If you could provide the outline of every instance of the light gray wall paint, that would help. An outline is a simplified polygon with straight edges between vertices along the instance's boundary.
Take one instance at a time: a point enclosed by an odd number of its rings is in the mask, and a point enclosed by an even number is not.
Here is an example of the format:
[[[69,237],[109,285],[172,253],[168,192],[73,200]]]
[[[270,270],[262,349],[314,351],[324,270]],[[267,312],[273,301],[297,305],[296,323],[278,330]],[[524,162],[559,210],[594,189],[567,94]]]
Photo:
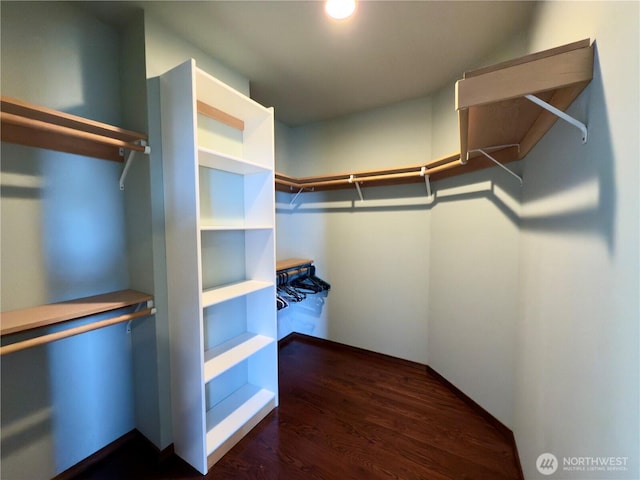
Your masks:
[[[146,59],[147,78],[157,77],[168,70],[184,62],[190,58],[194,58],[198,67],[244,94],[249,96],[249,80],[229,68],[179,36],[148,13],[145,17]]]
[[[278,194],[278,258],[300,257],[314,259],[320,276],[332,284],[332,289],[324,303],[315,298],[279,312],[280,337],[293,330],[420,362],[426,363],[427,307],[429,256],[429,207],[424,183],[403,187],[363,188],[364,202],[359,201],[355,188],[336,192],[304,193],[290,206],[291,194]],[[424,98],[334,120],[288,130],[289,145],[287,160],[277,155],[277,168],[286,164],[285,173],[300,176],[362,170],[385,166],[418,164],[429,158],[431,145],[431,100]]]
[[[125,183],[125,213],[129,267],[130,287],[154,295],[157,304],[164,305],[163,280],[159,279],[156,286],[157,276],[154,267],[154,243],[151,189],[150,166],[150,156],[136,152],[129,168]],[[159,356],[156,341],[156,329],[157,315],[138,320],[131,325],[136,428],[158,447],[166,446],[170,441],[170,432],[165,427],[163,411],[166,401],[160,389],[163,382],[159,376],[158,365],[162,360]],[[134,11],[130,16],[128,22],[120,27],[121,44],[120,53],[121,75],[123,98],[123,118],[141,132],[148,132],[144,15],[142,11]]]
[[[496,168],[452,178],[436,183],[436,203],[432,211],[430,264],[428,364],[504,423],[511,426],[513,403],[513,366],[515,327],[518,311],[518,224],[520,184],[504,172]]]
[[[514,377],[513,366],[515,331],[518,314],[519,223],[521,187],[509,174],[493,167],[480,172],[459,176],[435,183],[436,203],[432,211],[431,221],[429,285],[429,365],[505,424],[512,426]],[[455,108],[455,81],[433,95],[433,144],[434,158],[458,151],[460,143],[457,112]],[[498,51],[492,52],[468,69],[489,65],[526,54],[526,32],[521,32]],[[508,167],[521,172],[522,165],[511,163]]]
[[[638,192],[639,70],[640,47],[639,32],[640,5],[636,2],[544,2],[531,29],[531,51],[540,50],[583,38],[596,39],[596,58],[593,81],[568,111],[589,126],[588,144],[581,145],[579,131],[559,121],[525,160],[521,236],[520,305],[515,362],[516,393],[513,426],[527,479],[544,478],[535,468],[537,456],[550,451],[562,462],[564,457],[629,457],[627,472],[556,472],[557,478],[639,478],[639,316],[639,214],[640,200]]]
[[[129,283],[124,215],[124,198],[117,185],[122,165],[112,162],[2,143],[2,310],[9,310],[128,288]],[[134,428],[131,345],[125,324],[96,331],[2,357],[2,381],[1,478],[6,479],[49,479]],[[2,4],[2,93],[51,108],[122,126],[119,72],[119,38],[117,32],[71,4],[55,2],[46,3],[8,2]]]

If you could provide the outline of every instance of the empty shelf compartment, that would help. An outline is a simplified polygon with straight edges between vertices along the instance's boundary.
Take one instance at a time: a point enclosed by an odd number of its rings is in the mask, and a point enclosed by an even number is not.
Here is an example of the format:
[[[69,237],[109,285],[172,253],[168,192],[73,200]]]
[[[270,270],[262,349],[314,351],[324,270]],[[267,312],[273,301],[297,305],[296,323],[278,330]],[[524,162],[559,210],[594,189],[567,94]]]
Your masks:
[[[206,439],[207,455],[220,448],[226,441],[231,440],[234,434],[242,429],[244,435],[275,407],[275,393],[250,384],[246,384],[207,411],[206,419],[207,429]]]
[[[263,166],[244,159],[202,147],[198,148],[198,161],[199,165],[208,168],[224,171],[241,175],[249,175],[268,172],[271,170]]]
[[[272,204],[273,172],[261,169],[250,175],[232,171],[204,167],[201,165],[198,170],[199,199],[200,207],[200,221],[201,225],[241,226],[246,225],[274,225],[274,216],[273,209],[269,208]]]
[[[276,340],[266,336],[253,334],[248,331],[205,352],[204,381],[207,382],[243,361]]]
[[[202,303],[205,308],[222,302],[258,291],[267,288],[272,287],[275,283],[262,281],[249,280],[247,281],[240,282],[209,289],[203,292],[202,297]]]

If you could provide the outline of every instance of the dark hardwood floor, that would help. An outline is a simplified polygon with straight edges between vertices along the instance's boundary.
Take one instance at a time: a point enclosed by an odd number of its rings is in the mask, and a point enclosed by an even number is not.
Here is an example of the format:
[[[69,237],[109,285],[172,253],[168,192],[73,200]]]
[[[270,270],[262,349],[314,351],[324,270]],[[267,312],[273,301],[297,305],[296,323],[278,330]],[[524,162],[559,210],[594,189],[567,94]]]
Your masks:
[[[423,367],[383,356],[296,335],[280,348],[280,406],[268,416],[210,470],[205,478],[175,456],[158,463],[156,454],[142,439],[134,439],[109,457],[90,468],[77,478],[92,480],[115,479],[283,479],[287,480],[308,479],[398,479],[461,480],[465,479],[512,480],[520,478],[514,453],[508,439]]]

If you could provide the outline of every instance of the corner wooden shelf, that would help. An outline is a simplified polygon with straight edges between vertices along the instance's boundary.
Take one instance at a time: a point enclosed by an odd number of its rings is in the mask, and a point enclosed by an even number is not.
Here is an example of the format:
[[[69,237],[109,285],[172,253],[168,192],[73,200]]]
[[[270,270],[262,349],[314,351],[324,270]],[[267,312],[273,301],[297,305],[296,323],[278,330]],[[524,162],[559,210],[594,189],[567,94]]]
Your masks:
[[[276,190],[292,193],[353,188],[354,184],[371,186],[394,185],[424,182],[426,175],[432,181],[494,166],[492,162],[475,150],[490,148],[492,157],[503,163],[523,159],[559,118],[524,96],[533,95],[561,111],[565,111],[592,79],[594,49],[588,38],[580,41],[506,62],[464,73],[463,79],[456,82],[456,106],[459,116],[460,138],[460,152],[416,165],[329,175],[298,178],[275,172]],[[464,164],[460,160],[474,159]]]
[[[503,163],[524,158],[553,125],[558,117],[525,97],[534,95],[563,113],[592,80],[594,50],[589,38],[559,47],[529,55],[510,61],[468,72],[456,84],[456,105],[459,115],[461,158],[466,160],[468,152],[472,152],[469,158],[476,157],[479,153],[474,150],[506,145],[517,145],[495,151],[491,154]],[[492,164],[484,159],[477,159],[468,164],[481,168]]]
[[[354,188],[354,183],[361,185],[374,186],[397,185],[424,182],[424,172],[430,175],[435,175],[439,172],[444,171],[443,167],[458,161],[460,157],[459,153],[455,153],[425,163],[380,169],[359,171],[321,176],[295,177],[276,172],[275,176],[276,190],[290,192],[296,192],[300,190],[315,191],[321,191]]]
[[[146,135],[99,122],[32,104],[2,95],[0,99],[1,121],[1,137],[2,141],[103,159],[122,162],[124,158],[123,150],[145,152]]]

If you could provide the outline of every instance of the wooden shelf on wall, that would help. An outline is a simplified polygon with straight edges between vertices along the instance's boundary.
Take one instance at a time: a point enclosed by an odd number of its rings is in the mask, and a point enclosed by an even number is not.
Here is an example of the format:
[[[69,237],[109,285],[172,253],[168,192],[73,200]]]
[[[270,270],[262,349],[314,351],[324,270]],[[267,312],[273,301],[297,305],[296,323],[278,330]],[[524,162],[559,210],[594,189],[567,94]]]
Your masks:
[[[276,262],[276,272],[279,272],[289,270],[308,265],[313,264],[313,259],[290,258],[292,259],[287,259],[281,260]]]
[[[469,151],[502,145],[519,145],[502,150],[502,162],[523,159],[559,118],[528,99],[524,95],[533,95],[564,112],[590,82],[593,76],[594,49],[588,38],[571,44],[525,56],[517,59],[465,73],[464,78],[456,83],[456,108],[459,114],[461,157],[466,158]],[[477,156],[477,152],[469,157]]]
[[[2,96],[0,100],[1,120],[1,137],[2,141],[24,145],[120,162],[125,159],[121,149],[144,152],[145,148],[142,143],[147,141],[147,135],[99,122],[32,104],[8,97]]]
[[[0,336],[8,335],[53,325],[97,314],[152,301],[154,296],[134,290],[123,290],[64,302],[44,305],[1,313]]]
[[[10,335],[52,326],[102,313],[142,304],[146,304],[146,308],[104,319],[96,320],[86,324],[50,333],[39,334],[31,338],[0,346],[0,355],[5,355],[66,338],[154,314],[153,297],[148,294],[132,290],[124,290],[57,303],[0,313],[0,336]]]
[[[276,172],[275,176],[276,190],[290,192],[296,192],[302,189],[306,191],[321,191],[353,188],[356,181],[359,185],[374,186],[398,185],[424,182],[423,167],[426,173],[430,175],[430,179],[435,180],[443,177],[444,172],[459,165],[460,154],[456,153],[425,163],[381,169],[359,171],[321,176],[295,177]]]
[[[460,140],[460,152],[420,164],[391,168],[298,178],[275,172],[276,190],[294,193],[301,191],[317,191],[353,188],[355,184],[369,186],[396,185],[424,182],[424,174],[432,181],[494,166],[492,162],[473,150],[503,145],[514,145],[491,151],[491,156],[502,163],[523,159],[553,125],[558,117],[527,99],[525,95],[532,94],[564,112],[592,79],[594,50],[590,40],[586,39],[546,51],[536,53],[506,62],[468,72],[456,84],[456,108],[459,114]],[[464,164],[460,159],[474,159]]]

